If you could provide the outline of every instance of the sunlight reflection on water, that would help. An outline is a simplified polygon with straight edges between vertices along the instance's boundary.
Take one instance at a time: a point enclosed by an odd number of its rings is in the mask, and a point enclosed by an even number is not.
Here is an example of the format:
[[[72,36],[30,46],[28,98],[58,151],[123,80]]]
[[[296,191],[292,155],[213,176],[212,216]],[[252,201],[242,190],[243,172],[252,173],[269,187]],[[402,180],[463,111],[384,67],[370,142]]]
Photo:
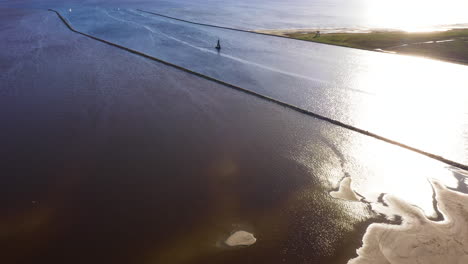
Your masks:
[[[456,24],[462,22],[467,22],[466,15],[466,10],[468,10],[468,2],[464,0],[449,0],[445,1],[433,0],[414,0],[410,1],[400,0],[396,0],[392,1],[388,4],[384,4],[380,1],[366,0],[364,6],[364,12],[369,24],[376,25],[383,28],[393,28],[411,32],[412,31],[431,31],[437,29],[436,25]]]
[[[468,112],[468,88],[459,85],[467,81],[460,72],[464,67],[447,63],[442,68],[439,62],[421,58],[389,55],[385,60],[376,56],[363,56],[359,59],[366,64],[375,65],[353,76],[352,82],[358,87],[365,90],[374,91],[376,96],[371,100],[366,100],[352,109],[354,118],[361,124],[373,131],[379,131],[389,137],[438,154],[443,156],[454,157],[461,161],[466,161],[466,143],[463,139],[467,129],[466,116]]]
[[[353,115],[360,123],[374,131],[381,131],[387,136],[423,149],[429,149],[435,153],[458,158],[462,160],[466,159],[466,144],[463,140],[467,125],[463,120],[468,110],[467,106],[468,90],[460,88],[461,76],[456,74],[460,67],[446,63],[446,67],[440,67],[440,62],[419,58],[389,55],[384,61],[383,57],[363,56],[359,59],[365,64],[376,65],[353,76],[353,83],[364,90],[375,91],[375,100],[364,101],[353,108]],[[456,187],[456,180],[446,166],[414,153],[383,144],[370,144],[363,138],[350,136],[349,141],[342,146],[352,153],[348,159],[356,161],[350,164],[360,164],[359,160],[366,160],[366,167],[350,167],[354,189],[366,197],[374,200],[382,193],[390,193],[421,208],[429,215],[435,216],[432,201],[432,188],[428,180],[437,179],[451,187]],[[388,78],[389,75],[396,78]]]

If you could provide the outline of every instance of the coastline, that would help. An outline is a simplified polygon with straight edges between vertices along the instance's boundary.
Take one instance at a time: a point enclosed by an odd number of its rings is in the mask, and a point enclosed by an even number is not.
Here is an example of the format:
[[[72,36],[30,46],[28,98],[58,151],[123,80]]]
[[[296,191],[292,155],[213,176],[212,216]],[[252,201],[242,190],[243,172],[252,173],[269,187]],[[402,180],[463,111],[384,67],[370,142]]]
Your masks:
[[[320,30],[321,34],[342,33],[369,33],[373,31],[374,30],[366,29],[361,29],[339,28],[322,29],[312,28],[289,28],[287,29],[263,29],[251,30],[254,32],[265,34],[275,35],[282,36],[286,36],[286,37],[290,34],[304,34],[313,33],[317,31],[318,30]]]
[[[379,29],[375,30],[338,28],[336,29],[320,29],[320,36],[316,36],[317,29],[285,29],[263,30],[254,30],[254,32],[273,35],[314,42],[367,50],[379,52],[417,56],[468,65],[468,28],[453,28],[444,30],[417,32],[408,32],[389,29]]]

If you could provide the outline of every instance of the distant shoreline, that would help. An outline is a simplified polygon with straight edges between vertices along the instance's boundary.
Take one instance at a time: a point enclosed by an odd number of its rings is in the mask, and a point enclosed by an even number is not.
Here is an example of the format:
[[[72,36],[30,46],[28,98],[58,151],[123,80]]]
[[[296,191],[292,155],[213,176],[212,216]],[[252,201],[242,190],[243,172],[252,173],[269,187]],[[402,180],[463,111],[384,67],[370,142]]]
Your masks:
[[[411,55],[431,58],[451,62],[468,65],[468,28],[456,28],[443,31],[421,32],[408,32],[393,30],[363,30],[341,29],[330,29],[320,30],[320,35],[316,36],[317,29],[301,29],[255,30],[255,32],[321,43],[380,52]]]
[[[293,29],[267,29],[251,30],[254,32],[265,34],[284,36],[288,36],[290,34],[301,34],[314,33],[318,30],[320,30],[321,34],[342,33],[369,33],[373,31],[374,30],[358,29],[337,28],[335,29],[325,29],[305,28],[301,28],[297,29],[291,28]]]

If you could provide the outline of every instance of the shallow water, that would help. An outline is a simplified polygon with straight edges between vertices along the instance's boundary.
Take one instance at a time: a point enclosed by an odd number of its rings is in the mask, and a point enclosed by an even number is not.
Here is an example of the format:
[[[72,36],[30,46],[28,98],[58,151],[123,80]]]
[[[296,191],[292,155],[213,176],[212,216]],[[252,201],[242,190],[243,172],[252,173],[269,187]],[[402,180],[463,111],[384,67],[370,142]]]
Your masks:
[[[383,192],[403,199],[410,209],[416,205],[424,210],[421,215],[437,216],[430,179],[437,179],[444,185],[466,193],[466,174],[427,158],[260,100],[208,81],[114,48],[69,31],[53,13],[42,10],[1,9],[0,24],[0,112],[1,132],[0,240],[3,262],[16,263],[46,262],[51,263],[344,263],[355,257],[368,223],[385,221],[366,203],[333,198],[328,192],[336,191],[344,177],[352,178],[350,188],[370,202],[378,205]],[[463,84],[467,67],[435,61],[388,55],[259,36],[246,37],[244,45],[237,35],[144,17],[137,20],[132,10],[100,9],[73,9],[69,17],[73,24],[93,33],[148,51],[193,68],[244,83],[254,89],[308,108],[391,134],[458,160],[466,160],[466,90]],[[222,243],[239,229],[252,233],[257,241],[248,248],[229,248]],[[222,56],[206,51],[219,33],[228,40]],[[389,209],[383,212],[395,223],[394,214],[405,217],[405,212]],[[101,20],[103,12],[134,23],[117,21],[109,16]],[[223,65],[220,70],[209,65]],[[160,33],[151,33],[144,26]]]
[[[2,16],[2,35],[9,37],[2,44],[2,95],[0,103],[2,179],[0,194],[0,242],[2,246],[2,261],[14,263],[42,262],[53,263],[233,263],[269,260],[273,263],[309,260],[327,262],[345,261],[358,245],[363,232],[364,221],[371,216],[362,205],[354,205],[332,199],[327,192],[341,175],[327,175],[315,169],[328,163],[319,156],[331,154],[322,142],[336,128],[216,84],[99,43],[70,32],[52,12],[8,10],[8,15]],[[220,245],[236,230],[244,230],[254,234],[258,242],[247,249],[230,249]],[[317,160],[303,165],[299,160],[305,142],[316,143]]]
[[[77,30],[145,53],[189,69],[272,97],[314,112],[436,154],[463,163],[467,162],[468,134],[468,67],[454,64],[412,57],[365,51],[234,31],[190,24],[156,16],[135,10],[90,8],[78,8],[60,11]],[[223,48],[220,53],[213,48],[219,38]]]

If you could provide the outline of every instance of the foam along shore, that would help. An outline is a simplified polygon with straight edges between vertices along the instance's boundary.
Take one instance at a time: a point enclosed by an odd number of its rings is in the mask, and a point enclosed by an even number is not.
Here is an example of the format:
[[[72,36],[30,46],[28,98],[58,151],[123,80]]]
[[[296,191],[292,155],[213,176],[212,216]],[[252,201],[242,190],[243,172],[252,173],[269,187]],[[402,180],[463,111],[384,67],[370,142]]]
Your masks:
[[[253,234],[250,233],[245,231],[240,230],[235,232],[228,238],[225,240],[226,245],[233,247],[236,246],[249,246],[255,243],[256,239]]]
[[[402,225],[379,224],[375,223],[369,226],[363,238],[363,246],[357,251],[358,257],[349,261],[348,264],[409,263],[419,263],[432,264],[446,263],[457,264],[468,263],[468,195],[450,190],[437,181],[432,181],[439,210],[444,215],[444,220],[439,222],[432,221],[426,218],[422,210],[390,195],[386,195],[384,199],[388,206],[374,204],[373,209],[377,211],[381,208],[384,214],[391,212],[402,217]]]
[[[333,29],[320,30],[320,35],[316,34],[317,30],[302,29],[270,30],[257,30],[257,32],[315,42],[355,48],[369,50],[391,53],[397,53],[427,57],[464,64],[468,64],[468,28],[457,28],[443,31],[423,32],[412,32],[385,30],[372,31],[366,30],[359,30]]]

